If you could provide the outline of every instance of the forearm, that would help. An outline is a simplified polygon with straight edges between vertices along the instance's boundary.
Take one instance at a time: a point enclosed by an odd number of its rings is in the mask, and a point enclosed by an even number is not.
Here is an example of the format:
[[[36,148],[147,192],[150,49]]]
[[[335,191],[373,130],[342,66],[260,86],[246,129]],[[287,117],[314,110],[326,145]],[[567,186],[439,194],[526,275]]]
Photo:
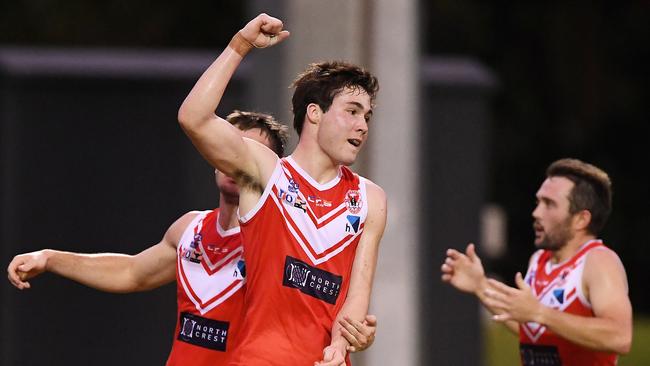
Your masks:
[[[363,322],[367,314],[369,304],[369,300],[367,296],[349,296],[339,312],[332,326],[332,338],[331,345],[338,345],[344,347],[348,347],[349,343],[342,334],[340,321],[347,317],[347,318]]]
[[[546,326],[549,329],[558,335],[572,342],[591,349],[622,354],[629,352],[629,342],[631,330],[625,325],[608,318],[590,317],[576,315],[563,312],[541,305],[541,309],[535,321]]]
[[[138,283],[133,278],[131,274],[131,269],[133,256],[121,254],[104,253],[102,254],[82,254],[51,250],[46,250],[45,253],[47,257],[46,271],[51,272],[90,287],[103,291],[121,293],[131,292],[139,290]]]
[[[220,102],[227,86],[234,73],[240,64],[245,54],[249,51],[251,46],[237,33],[229,45],[209,67],[202,75],[184,101],[179,110],[178,119],[185,130],[190,132],[199,127],[202,122],[208,121],[215,117],[214,113]]]

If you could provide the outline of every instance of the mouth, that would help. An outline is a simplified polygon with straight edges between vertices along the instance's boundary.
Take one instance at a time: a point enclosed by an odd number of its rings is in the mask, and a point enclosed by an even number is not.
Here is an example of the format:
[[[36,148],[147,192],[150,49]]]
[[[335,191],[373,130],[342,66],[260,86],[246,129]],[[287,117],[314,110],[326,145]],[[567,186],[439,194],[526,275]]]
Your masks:
[[[544,229],[542,225],[538,223],[534,223],[533,226],[534,231],[536,236],[539,236],[543,234],[544,233]]]
[[[359,147],[362,143],[363,142],[359,139],[348,139],[347,141],[352,145],[356,147]]]

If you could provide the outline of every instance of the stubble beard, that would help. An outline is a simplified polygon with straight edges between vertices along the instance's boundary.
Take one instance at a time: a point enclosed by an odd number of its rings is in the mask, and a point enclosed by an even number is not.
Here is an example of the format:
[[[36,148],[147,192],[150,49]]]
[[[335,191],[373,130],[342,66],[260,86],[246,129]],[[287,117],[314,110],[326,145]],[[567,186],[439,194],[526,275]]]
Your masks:
[[[570,218],[569,218],[563,222],[554,230],[550,232],[544,230],[544,235],[541,241],[535,246],[539,249],[554,251],[558,251],[568,244],[569,241],[573,238],[574,234],[570,230]]]

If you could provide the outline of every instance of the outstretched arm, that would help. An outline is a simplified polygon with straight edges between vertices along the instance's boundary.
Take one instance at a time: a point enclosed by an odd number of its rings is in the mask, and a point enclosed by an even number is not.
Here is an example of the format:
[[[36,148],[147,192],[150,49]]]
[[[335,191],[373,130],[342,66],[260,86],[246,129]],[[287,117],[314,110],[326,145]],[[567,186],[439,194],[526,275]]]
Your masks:
[[[580,316],[562,312],[543,305],[537,300],[519,272],[515,278],[517,289],[495,281],[488,293],[488,300],[492,305],[504,310],[493,318],[498,321],[515,320],[519,322],[536,322],[546,326],[556,334],[574,343],[596,350],[624,354],[630,351],[632,336],[632,313],[625,271],[621,262],[614,252],[597,250],[590,253],[587,257],[583,274],[583,289],[592,306],[594,317]]]
[[[345,357],[350,344],[345,337],[341,323],[346,318],[360,320],[364,319],[368,310],[372,286],[377,260],[379,244],[385,228],[387,212],[387,205],[385,192],[378,186],[368,181],[367,187],[368,197],[368,214],[365,224],[364,232],[357,247],[350,280],[350,285],[346,299],[334,322],[332,329],[332,337],[330,345],[324,349],[324,358],[316,365],[329,366],[338,366],[345,363]]]
[[[447,257],[441,268],[442,272],[442,280],[461,291],[475,295],[487,309],[493,314],[500,313],[499,309],[492,305],[486,298],[486,291],[490,286],[481,261],[476,253],[475,244],[469,243],[464,254],[454,249],[447,249]],[[514,321],[508,321],[504,324],[513,333],[518,334],[519,330],[519,324]]]
[[[270,167],[269,175],[275,165],[276,156],[270,149],[264,149],[263,145],[242,137],[238,129],[223,119],[215,115],[215,111],[232,76],[244,57],[253,47],[262,48],[274,45],[288,37],[290,32],[284,31],[281,20],[262,14],[252,20],[234,36],[228,46],[203,74],[184,101],[178,112],[178,120],[185,132],[199,151],[211,165],[228,176],[232,177],[240,184],[254,184],[258,187],[264,185],[265,172],[262,167]]]
[[[175,281],[176,247],[185,228],[197,213],[188,213],[181,217],[169,228],[160,242],[136,255],[130,255],[110,253],[94,254],[85,254],[59,251],[47,249],[35,252],[18,255],[11,261],[7,269],[9,281],[20,290],[31,288],[29,280],[44,272],[50,272],[102,291],[118,293],[123,293],[148,290]]]

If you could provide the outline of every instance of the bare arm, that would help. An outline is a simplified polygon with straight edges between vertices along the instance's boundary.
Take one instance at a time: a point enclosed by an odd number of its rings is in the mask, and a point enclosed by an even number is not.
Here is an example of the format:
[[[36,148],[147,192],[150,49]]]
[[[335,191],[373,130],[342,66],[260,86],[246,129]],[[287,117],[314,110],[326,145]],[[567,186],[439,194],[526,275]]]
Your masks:
[[[386,224],[387,208],[386,197],[384,191],[374,183],[368,182],[367,186],[368,192],[368,216],[365,223],[364,232],[357,247],[350,280],[350,287],[345,301],[334,322],[332,329],[332,338],[330,346],[325,348],[323,361],[318,365],[340,365],[332,360],[344,358],[350,345],[346,339],[342,325],[346,318],[353,319],[360,321],[365,318],[368,310],[372,286],[377,260],[379,244]]]
[[[175,281],[176,247],[185,228],[191,221],[197,213],[188,213],[181,217],[169,228],[160,242],[136,255],[117,254],[113,253],[86,254],[58,251],[48,249],[16,256],[7,268],[9,281],[16,287],[20,289],[26,289],[32,287],[28,280],[44,272],[50,272],[102,291],[118,293],[123,293],[148,290]]]
[[[497,291],[490,294],[490,302],[504,309],[504,313],[494,318],[498,320],[514,319],[523,322],[533,321],[545,325],[555,333],[572,342],[591,349],[622,354],[628,353],[631,347],[632,331],[632,310],[628,295],[628,287],[624,268],[619,259],[613,252],[596,250],[588,254],[583,275],[583,287],[594,312],[594,317],[580,316],[566,313],[544,306],[537,300],[519,274],[515,278],[518,288],[512,288],[502,284],[497,287]]]
[[[254,141],[242,138],[239,130],[223,119],[215,115],[215,111],[219,104],[229,82],[243,58],[254,46],[261,48],[273,45],[289,36],[288,32],[282,30],[283,25],[281,21],[262,13],[251,21],[235,35],[228,46],[203,74],[197,82],[179,109],[178,120],[185,132],[199,151],[212,166],[229,176],[233,177],[239,183],[264,185],[264,172],[260,170],[260,166],[270,166],[271,172],[277,157],[271,150],[257,149],[252,148],[248,145],[256,145]]]
[[[489,286],[487,277],[485,275],[484,268],[480,259],[476,253],[475,244],[469,243],[464,254],[454,249],[447,249],[447,257],[441,268],[443,281],[451,285],[461,291],[475,295],[485,307],[489,311],[493,314],[499,313],[498,309],[491,305],[486,299],[485,291]],[[514,321],[507,321],[503,323],[513,334],[518,334],[519,330],[519,324]]]

